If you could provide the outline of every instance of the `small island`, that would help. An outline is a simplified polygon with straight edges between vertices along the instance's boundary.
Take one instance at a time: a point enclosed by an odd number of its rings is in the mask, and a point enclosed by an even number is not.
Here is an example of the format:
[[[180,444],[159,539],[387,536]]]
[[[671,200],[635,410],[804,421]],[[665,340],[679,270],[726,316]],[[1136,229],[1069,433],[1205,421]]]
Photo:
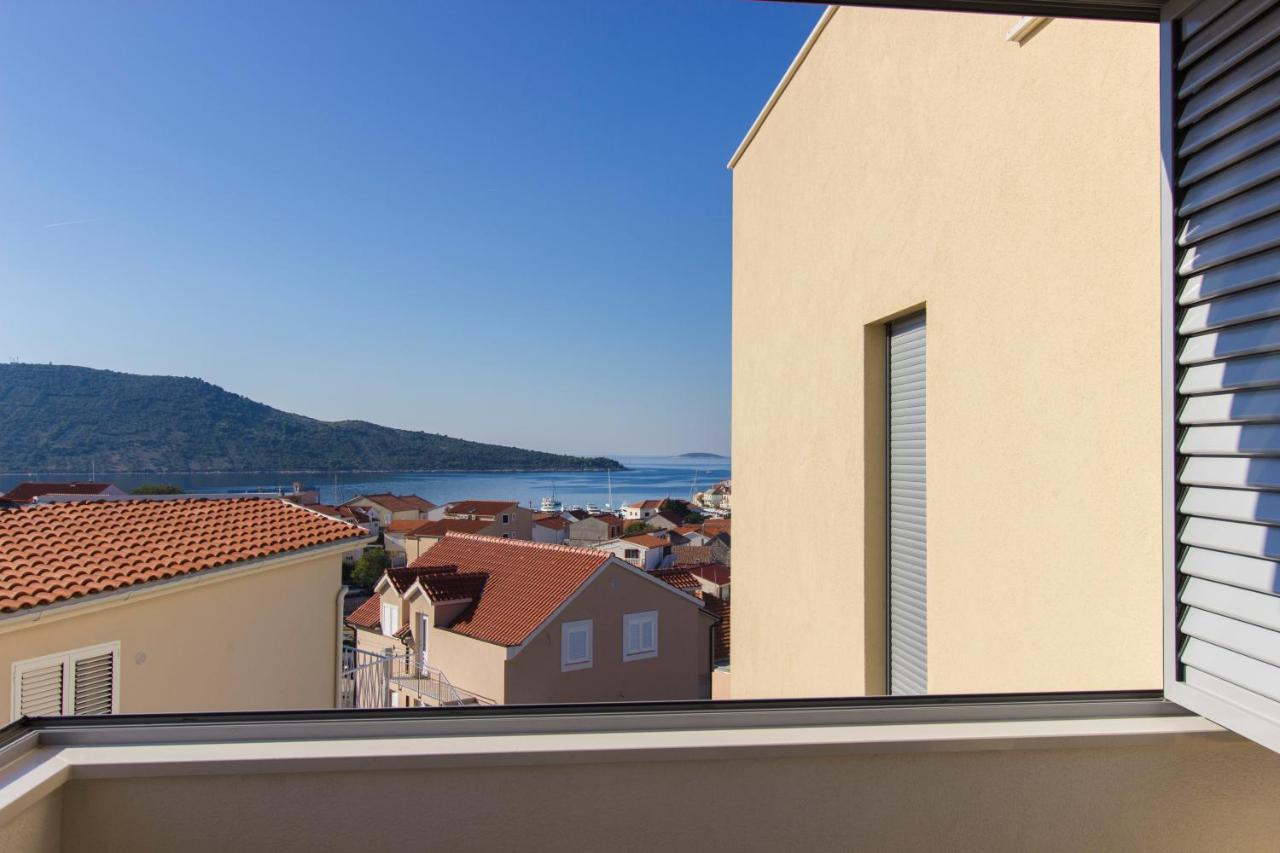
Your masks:
[[[706,452],[689,452],[685,453],[679,454],[677,458],[703,458],[726,459],[731,458],[721,454]]]

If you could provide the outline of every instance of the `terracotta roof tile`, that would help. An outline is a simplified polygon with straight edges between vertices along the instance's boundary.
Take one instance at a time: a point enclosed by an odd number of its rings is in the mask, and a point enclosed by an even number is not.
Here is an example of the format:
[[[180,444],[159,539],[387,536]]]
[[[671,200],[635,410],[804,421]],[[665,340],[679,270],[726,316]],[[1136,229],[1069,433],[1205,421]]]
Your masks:
[[[394,512],[398,512],[414,510],[426,510],[436,507],[432,503],[415,495],[396,495],[389,493],[379,493],[375,494],[360,495],[343,504],[346,505],[362,499],[370,501],[387,510]]]
[[[448,506],[447,513],[453,515],[465,515],[492,516],[519,505],[516,501],[494,501],[466,500],[453,503]]]
[[[551,517],[535,519],[535,523],[552,530],[562,530],[568,527],[570,522],[561,516],[556,515]]]
[[[674,568],[654,569],[650,574],[654,577],[665,582],[679,590],[701,597],[701,586],[698,580],[689,572],[683,569]]]
[[[470,533],[476,533],[490,526],[493,522],[477,519],[443,519],[438,521],[417,522],[418,526],[408,532],[406,536],[422,536],[443,537],[447,532]]]
[[[519,645],[599,568],[613,556],[601,550],[451,532],[412,564],[411,568],[455,568],[459,574],[487,573],[482,592],[474,603],[449,626],[450,631],[503,646]]]
[[[234,499],[118,500],[38,504],[0,511],[0,612],[9,612],[301,549],[366,536],[363,530],[280,499]]]
[[[413,566],[388,570],[387,575],[393,586],[402,594],[406,593],[416,582],[433,602],[454,601],[478,598],[482,592],[489,573],[481,571],[460,572],[456,565],[436,566]]]
[[[710,562],[699,564],[685,565],[681,564],[680,567],[701,578],[717,585],[722,585],[730,583],[730,567],[719,562]]]
[[[380,631],[380,608],[381,600],[378,595],[372,595],[367,599],[348,616],[345,621],[349,625],[372,631]]]
[[[630,536],[623,537],[622,541],[639,545],[648,548],[659,548],[671,545],[670,541],[664,538],[648,533],[643,533]]]
[[[708,564],[716,562],[712,549],[708,546],[702,545],[677,545],[672,548],[672,553],[675,557],[675,565],[683,567]]]

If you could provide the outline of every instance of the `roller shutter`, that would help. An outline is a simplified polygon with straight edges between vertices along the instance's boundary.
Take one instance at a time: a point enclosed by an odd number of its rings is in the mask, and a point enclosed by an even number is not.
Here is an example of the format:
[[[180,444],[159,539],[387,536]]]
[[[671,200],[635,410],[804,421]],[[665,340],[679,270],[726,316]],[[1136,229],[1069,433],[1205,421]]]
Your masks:
[[[892,323],[887,334],[887,446],[889,682],[891,695],[923,694],[927,692],[927,622],[925,418],[926,394],[925,383],[926,329],[923,313]]]

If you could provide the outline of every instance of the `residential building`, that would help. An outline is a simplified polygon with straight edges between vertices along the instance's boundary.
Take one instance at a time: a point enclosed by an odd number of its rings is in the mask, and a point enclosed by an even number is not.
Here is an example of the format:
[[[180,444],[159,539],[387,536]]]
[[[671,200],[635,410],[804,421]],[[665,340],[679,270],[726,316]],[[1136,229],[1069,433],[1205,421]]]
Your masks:
[[[599,543],[593,547],[607,551],[635,566],[646,571],[652,571],[667,564],[673,547],[669,539],[650,533],[644,533]]]
[[[1159,160],[1157,31],[1150,27],[1052,21],[1020,49],[1005,41],[1005,22],[983,15],[934,16],[842,7],[829,16],[733,160],[734,478],[741,488],[732,695],[750,697],[920,692],[941,693],[1151,688],[1161,683],[1161,381],[1159,212],[1152,202]],[[811,511],[813,494],[838,512]],[[775,641],[779,623],[788,625],[788,643]],[[779,287],[782,279],[805,282],[801,290]]]
[[[646,521],[661,509],[664,503],[664,499],[649,499],[624,505],[621,510],[625,521]]]
[[[669,510],[662,509],[654,513],[643,522],[653,529],[660,530],[674,531],[681,527],[683,523],[682,517],[676,513]]]
[[[675,566],[690,566],[711,563],[720,563],[727,566],[731,564],[731,550],[722,535],[706,540],[706,545],[674,545],[671,550]]]
[[[573,702],[694,698],[709,694],[711,628],[717,621],[702,608],[697,581],[684,572],[670,582],[659,580],[600,550],[450,532],[409,567],[389,570],[375,587],[375,596],[346,620],[356,631],[358,648],[374,654],[390,653],[400,662],[392,683],[397,705],[440,704],[441,684],[450,685],[463,702],[498,703]]]
[[[623,519],[616,515],[607,513],[594,516],[585,516],[581,519],[573,521],[568,528],[568,543],[575,545],[590,545],[619,537],[623,531]]]
[[[532,537],[533,541],[555,544],[563,544],[568,537],[570,522],[559,514],[545,514],[542,518],[535,517],[532,526]]]
[[[340,635],[341,562],[343,554],[367,538],[365,531],[281,499],[61,501],[0,511],[0,670],[0,708],[9,720],[25,715],[259,710],[334,707]]]
[[[427,515],[436,505],[416,495],[395,495],[388,493],[368,495],[361,495],[342,503],[342,507],[363,508],[376,520],[380,527],[385,528],[393,521],[416,520],[427,520]]]
[[[516,501],[465,500],[449,504],[444,516],[445,520],[482,520],[497,525],[489,535],[527,540],[531,540],[533,535],[532,529],[533,513],[529,508],[520,506]]]
[[[500,522],[478,519],[462,518],[423,522],[404,534],[402,542],[407,561],[411,563],[432,547],[449,532],[499,536],[505,532]]]
[[[110,483],[84,482],[48,482],[24,481],[11,489],[0,498],[5,501],[19,504],[38,503],[43,499],[52,497],[65,498],[70,496],[81,497],[126,497],[128,493]]]
[[[704,508],[728,511],[731,509],[731,480],[727,479],[719,482],[706,491],[698,493],[694,496],[694,502]]]

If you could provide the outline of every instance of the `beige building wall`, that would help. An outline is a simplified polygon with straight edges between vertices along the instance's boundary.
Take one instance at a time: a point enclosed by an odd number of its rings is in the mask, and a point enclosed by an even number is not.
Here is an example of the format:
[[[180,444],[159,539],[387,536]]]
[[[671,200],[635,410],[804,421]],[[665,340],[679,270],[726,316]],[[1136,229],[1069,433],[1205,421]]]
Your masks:
[[[340,554],[334,552],[237,575],[207,575],[202,583],[175,585],[173,592],[0,631],[0,714],[9,721],[12,704],[12,663],[110,642],[120,642],[118,697],[120,713],[301,709],[334,707],[338,633],[337,595],[341,587]]]
[[[926,306],[928,327],[928,437],[929,689],[932,693],[1150,688],[1161,685],[1161,534],[1158,57],[1157,28],[1151,25],[1054,20],[1021,48],[1005,40],[1011,17],[845,8],[837,11],[733,171],[735,572],[733,682],[734,698],[876,693],[884,686],[883,330],[886,320]]]
[[[563,851],[569,838],[574,849],[621,851],[879,850],[1072,851],[1273,851],[1280,826],[1273,795],[1280,786],[1280,758],[1253,744],[1187,738],[1143,746],[759,758],[755,759],[588,763],[540,763],[532,756],[486,767],[411,769],[379,768],[366,771],[73,780],[64,787],[61,805],[0,827],[0,851],[128,851],[327,850],[404,851],[406,822],[352,818],[352,791],[392,815],[419,813],[427,802],[436,816],[428,831],[433,849]],[[714,791],[717,813],[713,832],[691,825],[688,804],[705,800]]]
[[[497,703],[506,703],[505,671],[507,664],[507,648],[478,640],[435,627],[433,621],[430,633],[428,649],[429,663],[443,671],[451,683],[456,687]]]
[[[699,677],[708,674],[710,617],[697,605],[653,581],[610,563],[562,612],[506,664],[506,702],[517,703],[690,699],[699,698]],[[658,655],[653,658],[623,662],[623,615],[658,610]],[[592,619],[593,665],[588,669],[561,672],[561,636],[563,623]]]

